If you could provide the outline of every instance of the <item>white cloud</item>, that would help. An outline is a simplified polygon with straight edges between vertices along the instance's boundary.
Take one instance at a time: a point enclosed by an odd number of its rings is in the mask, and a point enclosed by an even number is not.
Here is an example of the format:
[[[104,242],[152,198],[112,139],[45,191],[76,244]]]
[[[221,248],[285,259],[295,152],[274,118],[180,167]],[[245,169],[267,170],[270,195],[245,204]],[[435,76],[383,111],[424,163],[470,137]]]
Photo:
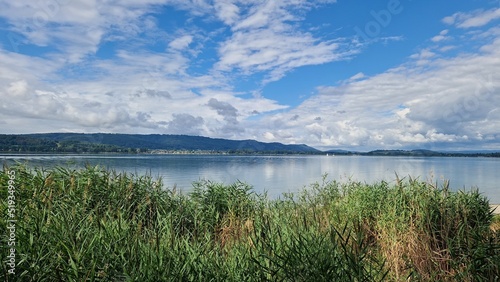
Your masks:
[[[27,94],[27,82],[24,80],[20,80],[18,81],[12,82],[7,89],[7,93],[8,93],[11,95],[16,98],[21,98]]]
[[[493,8],[488,10],[477,10],[473,12],[467,13],[459,12],[447,17],[443,18],[443,23],[450,25],[454,25],[460,28],[465,28],[480,27],[485,25],[495,20],[500,19],[500,8]]]
[[[0,16],[7,21],[12,45],[0,50],[0,120],[9,120],[2,125],[2,132],[15,133],[69,131],[141,133],[183,133],[230,138],[251,138],[289,143],[304,143],[320,147],[332,147],[397,148],[405,146],[428,146],[482,141],[498,146],[500,122],[500,78],[498,70],[500,66],[500,30],[497,26],[481,32],[463,34],[461,39],[479,46],[476,54],[463,52],[455,57],[442,58],[438,53],[461,47],[450,36],[450,31],[444,30],[430,40],[437,46],[423,48],[410,57],[407,63],[374,76],[368,76],[360,72],[334,86],[317,87],[317,93],[295,108],[267,99],[258,90],[241,93],[235,91],[232,84],[236,79],[250,75],[263,76],[262,83],[278,80],[292,70],[303,66],[323,64],[348,58],[360,50],[350,47],[347,40],[326,40],[313,29],[299,27],[306,12],[330,1],[285,0],[281,1],[239,0],[171,0],[75,1],[20,1],[0,2]],[[158,5],[169,5],[188,11],[190,16],[203,16],[204,21],[227,25],[210,33],[198,27],[180,27],[168,32],[160,30],[154,14]],[[458,13],[442,21],[460,28],[481,27],[498,19],[498,9],[468,13]],[[222,42],[214,47],[218,55],[210,61],[196,57],[204,43]],[[100,48],[109,43],[116,45],[110,58],[103,59],[95,55]],[[25,47],[47,50],[35,56],[28,56]],[[48,18],[35,18],[38,11],[46,13]],[[198,63],[208,70],[195,72]],[[62,3],[58,6],[41,7],[47,3]],[[141,48],[153,42],[154,48]]]
[[[216,70],[225,71],[238,70],[245,74],[263,73],[267,74],[264,84],[271,81],[275,81],[281,78],[292,69],[308,65],[316,65],[344,59],[357,51],[354,49],[346,50],[347,45],[339,42],[327,41],[317,37],[308,32],[298,30],[292,23],[301,20],[298,11],[311,8],[314,4],[301,0],[293,1],[268,1],[264,2],[250,1],[253,5],[247,8],[248,12],[243,13],[234,2],[230,12],[226,11],[221,18],[230,26],[233,33],[229,39],[222,43],[219,49],[220,60],[216,65]]]
[[[218,69],[223,70],[227,70],[238,69],[245,73],[251,74],[257,72],[270,72],[269,80],[276,80],[280,78],[288,71],[301,66],[319,64],[330,62],[334,60],[343,58],[344,54],[336,53],[340,46],[335,43],[319,42],[308,34],[288,34],[276,33],[271,30],[264,30],[266,29],[242,33],[238,32],[233,35],[231,39],[225,42],[222,46],[219,51],[221,58],[217,65]]]
[[[447,40],[448,40],[452,37],[446,36],[448,34],[449,30],[445,29],[438,34],[440,35],[437,35],[432,38],[431,37],[431,41],[435,42],[439,42]]]
[[[5,53],[0,50],[0,57],[3,63],[0,67],[0,118],[10,121],[1,127],[4,132],[17,133],[65,131],[143,133],[179,133],[183,125],[186,133],[218,137],[237,138],[244,133],[244,127],[237,125],[256,111],[263,113],[285,108],[274,101],[260,97],[245,99],[235,96],[229,89],[224,78],[208,75],[193,76],[184,71],[188,66],[188,59],[177,53],[160,53],[119,51],[115,60],[94,60],[78,67],[78,72],[88,72],[95,75],[83,77],[69,74],[71,67],[65,73],[66,79],[62,80],[53,73],[67,67],[60,63],[13,53]],[[229,120],[229,127],[223,124],[217,112],[210,109],[207,104],[211,99],[217,99],[221,104],[230,105],[237,111],[238,115]],[[48,84],[42,79],[54,77],[54,82]]]
[[[351,79],[349,80],[353,81],[361,79],[365,77],[365,74],[361,72],[358,73],[353,76],[349,78]]]
[[[175,40],[169,43],[169,47],[175,50],[182,50],[186,48],[192,43],[193,39],[194,38],[190,35],[185,35],[175,39]]]
[[[218,18],[228,25],[234,25],[239,18],[239,16],[240,8],[236,5],[236,1],[230,0],[216,0],[214,4],[214,7],[217,12],[217,14]]]
[[[13,51],[22,53],[24,45],[33,45],[52,48],[58,50],[52,54],[52,60],[60,60],[75,63],[82,61],[86,56],[95,54],[102,42],[110,39],[115,40],[121,39],[125,40],[137,35],[138,33],[157,29],[148,17],[142,17],[151,11],[153,4],[158,4],[166,1],[100,1],[96,0],[46,1],[37,1],[21,0],[19,1],[4,1],[0,3],[0,16],[6,19],[12,27],[9,34],[14,40]]]
[[[429,65],[424,67],[409,63],[377,75],[334,87],[320,87],[317,94],[308,99],[295,109],[268,117],[264,121],[266,125],[260,134],[266,136],[269,127],[278,128],[289,136],[283,138],[284,142],[305,143],[321,148],[351,148],[357,146],[368,148],[391,148],[414,147],[445,149],[451,149],[447,146],[465,146],[488,138],[490,146],[498,147],[500,143],[498,132],[500,125],[500,72],[500,39],[485,45],[485,52],[480,54],[464,54],[449,59],[429,60]],[[423,50],[415,58],[433,58],[429,51]],[[319,116],[321,120],[314,119]]]
[[[435,53],[434,53],[428,49],[424,49],[419,52],[419,53],[411,55],[410,58],[415,59],[427,59],[431,58],[435,56]]]
[[[456,48],[456,46],[447,45],[442,47],[441,47],[438,49],[442,52],[446,52],[452,50]]]
[[[0,49],[0,71],[0,86],[10,83],[10,82],[22,79],[31,80],[35,80],[42,77],[52,78],[55,71],[62,66],[60,62],[58,62],[49,60],[25,55],[13,52],[8,52]]]

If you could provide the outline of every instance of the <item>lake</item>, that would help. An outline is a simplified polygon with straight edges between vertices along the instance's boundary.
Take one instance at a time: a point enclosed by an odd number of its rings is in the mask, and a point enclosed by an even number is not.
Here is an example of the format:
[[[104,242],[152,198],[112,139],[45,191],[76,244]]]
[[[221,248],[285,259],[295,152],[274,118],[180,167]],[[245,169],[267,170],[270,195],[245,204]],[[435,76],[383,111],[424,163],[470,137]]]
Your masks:
[[[476,187],[494,203],[500,203],[500,158],[437,157],[388,157],[366,156],[239,156],[217,155],[34,155],[0,155],[3,163],[21,162],[33,166],[42,166],[48,168],[58,165],[74,168],[81,168],[87,164],[100,166],[116,170],[140,174],[148,173],[155,177],[162,177],[165,186],[171,187],[175,185],[177,189],[186,192],[190,191],[193,181],[202,180],[230,183],[240,180],[253,186],[255,191],[260,193],[266,190],[270,197],[277,197],[285,192],[295,192],[315,182],[321,182],[323,174],[328,174],[328,179],[346,182],[350,179],[368,183],[383,180],[394,183],[396,178],[395,173],[402,177],[410,175],[425,181],[431,181],[441,183],[446,179],[450,179],[450,186],[455,190]]]

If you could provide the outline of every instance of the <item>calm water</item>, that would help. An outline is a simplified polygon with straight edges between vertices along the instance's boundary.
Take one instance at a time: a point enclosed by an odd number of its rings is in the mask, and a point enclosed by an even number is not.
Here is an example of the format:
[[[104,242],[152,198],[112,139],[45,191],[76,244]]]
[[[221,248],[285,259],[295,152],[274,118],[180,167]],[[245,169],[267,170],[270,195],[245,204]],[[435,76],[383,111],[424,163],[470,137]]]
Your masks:
[[[409,175],[425,180],[431,180],[441,183],[445,179],[451,179],[451,187],[455,190],[476,187],[494,203],[500,203],[500,158],[452,158],[430,157],[378,157],[356,156],[229,156],[199,155],[0,155],[3,162],[11,163],[15,161],[26,163],[31,166],[51,167],[57,165],[61,165],[79,168],[87,164],[98,165],[116,170],[142,174],[149,173],[155,177],[161,176],[165,185],[169,187],[176,185],[177,189],[188,192],[191,188],[193,181],[206,179],[218,182],[231,183],[238,180],[251,184],[257,192],[267,191],[270,197],[276,197],[284,192],[292,192],[297,191],[314,182],[321,181],[323,174],[328,173],[328,178],[344,182],[350,179],[370,183],[382,180],[394,182],[396,171],[400,177]]]

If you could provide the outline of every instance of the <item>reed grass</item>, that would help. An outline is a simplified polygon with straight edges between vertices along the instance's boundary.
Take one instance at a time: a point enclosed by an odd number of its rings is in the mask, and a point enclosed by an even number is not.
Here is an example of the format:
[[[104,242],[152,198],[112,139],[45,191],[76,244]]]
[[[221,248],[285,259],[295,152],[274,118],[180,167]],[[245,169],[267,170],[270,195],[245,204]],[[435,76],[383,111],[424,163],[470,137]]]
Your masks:
[[[384,182],[369,184],[352,181],[345,183],[329,181],[325,175],[322,181],[311,185],[298,194],[287,194],[272,200],[252,192],[251,185],[239,182],[228,185],[206,181],[194,183],[193,191],[184,195],[164,186],[160,180],[147,175],[127,174],[90,166],[78,171],[59,167],[48,170],[17,165],[0,171],[0,187],[7,187],[8,170],[16,170],[17,242],[17,263],[15,275],[8,275],[6,263],[2,264],[1,280],[6,281],[409,281],[498,281],[500,268],[499,219],[490,213],[488,200],[475,190],[453,192],[446,183],[442,186],[409,178],[398,180],[395,185]],[[7,191],[2,188],[0,197],[3,216],[0,220],[1,230],[6,230]],[[8,252],[6,233],[1,236],[1,256],[6,259]]]

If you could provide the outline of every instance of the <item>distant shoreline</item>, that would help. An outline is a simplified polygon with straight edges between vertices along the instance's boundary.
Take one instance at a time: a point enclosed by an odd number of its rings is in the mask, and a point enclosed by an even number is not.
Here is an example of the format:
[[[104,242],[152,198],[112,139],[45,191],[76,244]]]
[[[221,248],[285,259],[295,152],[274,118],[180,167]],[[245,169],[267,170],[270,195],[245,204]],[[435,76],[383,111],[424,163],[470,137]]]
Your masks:
[[[295,152],[280,153],[263,151],[247,152],[199,150],[170,150],[155,149],[151,150],[145,150],[138,152],[134,150],[117,152],[68,152],[46,151],[23,151],[19,152],[7,151],[0,151],[0,155],[76,155],[217,155],[226,156],[231,155],[240,156],[279,155],[326,156],[334,157],[339,156],[348,156],[401,157],[456,157],[479,158],[500,158],[500,152],[490,153],[448,153],[434,152],[427,154],[417,154],[412,151],[405,151],[391,150],[383,151],[383,153],[375,151],[367,152],[326,153],[328,152],[313,153]]]
[[[42,153],[57,154],[61,153],[94,154],[106,153],[123,154],[187,154],[200,155],[204,154],[217,155],[318,155],[345,156],[396,156],[419,157],[500,157],[500,150],[468,149],[453,151],[453,148],[446,148],[451,151],[435,151],[421,148],[405,149],[379,149],[368,151],[357,151],[360,147],[353,150],[336,148],[320,150],[305,144],[285,144],[277,142],[268,143],[250,139],[246,140],[239,140],[183,135],[151,134],[147,135],[141,134],[79,133],[41,133],[37,134],[0,134],[0,153]]]

